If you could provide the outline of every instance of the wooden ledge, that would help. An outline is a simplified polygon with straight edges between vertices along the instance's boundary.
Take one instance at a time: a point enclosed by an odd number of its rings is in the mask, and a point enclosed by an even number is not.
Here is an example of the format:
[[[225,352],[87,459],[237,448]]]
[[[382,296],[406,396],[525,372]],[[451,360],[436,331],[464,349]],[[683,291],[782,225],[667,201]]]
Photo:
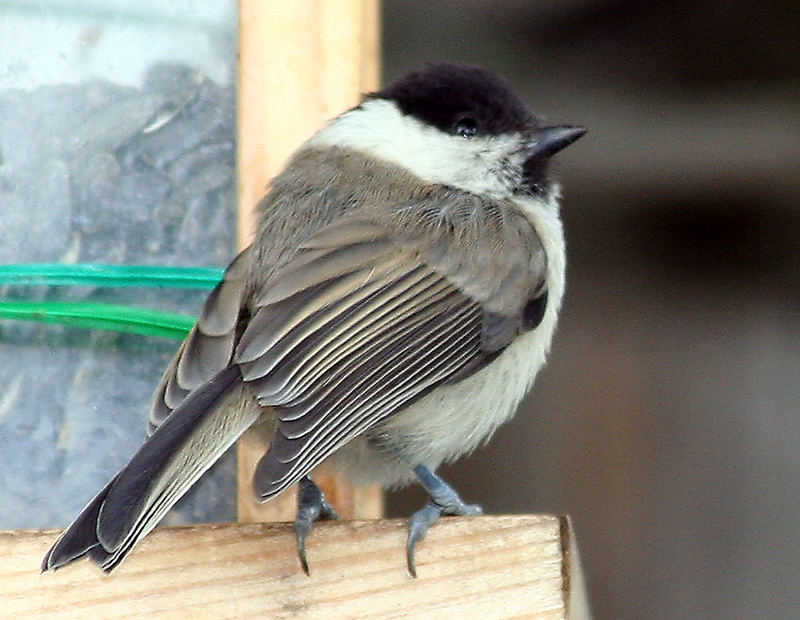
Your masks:
[[[297,561],[292,524],[219,524],[156,529],[112,575],[106,575],[87,560],[52,573],[39,574],[39,562],[58,534],[56,530],[0,531],[0,605],[4,617],[46,615],[105,617],[184,617],[198,612],[207,617],[328,618],[414,618],[441,617],[453,612],[463,618],[587,618],[588,614],[579,563],[569,523],[565,517],[521,515],[441,519],[417,548],[418,579],[411,579],[405,570],[405,520],[323,522],[316,525],[308,544],[311,577],[304,576]]]

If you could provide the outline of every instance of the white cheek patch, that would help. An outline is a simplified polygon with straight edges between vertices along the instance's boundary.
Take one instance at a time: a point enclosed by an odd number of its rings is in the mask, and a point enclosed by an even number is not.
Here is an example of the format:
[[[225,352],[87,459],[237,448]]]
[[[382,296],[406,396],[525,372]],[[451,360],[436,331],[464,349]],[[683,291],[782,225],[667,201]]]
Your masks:
[[[465,138],[459,135],[449,135],[423,123],[411,116],[403,114],[392,101],[380,99],[372,99],[334,119],[307,142],[306,147],[348,147],[406,169],[424,181],[452,186],[473,193],[493,198],[503,198],[510,195],[514,180],[500,163],[515,151],[514,138],[505,136]],[[522,162],[510,161],[518,167]]]

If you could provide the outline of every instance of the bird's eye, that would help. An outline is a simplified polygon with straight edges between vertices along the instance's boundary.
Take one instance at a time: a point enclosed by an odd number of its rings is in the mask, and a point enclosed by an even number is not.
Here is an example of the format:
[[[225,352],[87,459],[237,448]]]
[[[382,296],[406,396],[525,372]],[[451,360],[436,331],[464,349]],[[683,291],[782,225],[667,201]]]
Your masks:
[[[465,138],[470,138],[477,133],[477,123],[473,118],[465,117],[458,120],[455,126],[455,132]]]

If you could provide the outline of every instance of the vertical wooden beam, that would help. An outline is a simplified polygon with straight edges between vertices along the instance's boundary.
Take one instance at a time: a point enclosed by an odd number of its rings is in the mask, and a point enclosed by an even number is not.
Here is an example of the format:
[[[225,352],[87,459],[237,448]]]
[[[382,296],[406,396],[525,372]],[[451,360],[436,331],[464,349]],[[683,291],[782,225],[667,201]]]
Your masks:
[[[300,0],[293,2],[265,2],[261,0],[240,0],[239,27],[238,109],[238,168],[239,243],[242,248],[251,242],[255,228],[254,206],[264,194],[270,180],[281,170],[290,154],[329,119],[358,103],[361,94],[376,89],[379,82],[379,4],[376,0]],[[294,491],[264,504],[258,504],[253,498],[250,479],[256,463],[266,450],[268,440],[256,431],[248,432],[240,441],[238,452],[238,519],[244,522],[292,520],[295,512]],[[355,489],[327,474],[316,478],[344,518],[376,518],[381,514],[381,495],[377,489]]]

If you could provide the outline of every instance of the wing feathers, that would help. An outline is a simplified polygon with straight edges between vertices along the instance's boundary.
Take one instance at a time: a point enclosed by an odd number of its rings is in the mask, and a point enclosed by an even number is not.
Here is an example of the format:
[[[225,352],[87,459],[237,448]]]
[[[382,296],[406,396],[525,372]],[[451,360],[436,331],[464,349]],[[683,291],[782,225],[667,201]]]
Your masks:
[[[439,316],[417,321],[412,329],[389,342],[384,343],[380,350],[364,357],[354,371],[347,374],[345,379],[313,406],[325,411],[323,415],[326,430],[348,417],[349,413],[365,405],[371,405],[387,394],[393,386],[400,385],[411,377],[418,378],[417,370],[431,371],[431,381],[437,381],[434,377],[437,366],[442,360],[440,356],[443,350],[448,350],[447,342],[459,332],[457,324],[432,336],[429,331],[432,322],[441,320]],[[287,438],[293,439],[305,436],[321,427],[320,421],[312,422],[307,416],[282,421],[281,428]],[[462,319],[467,315],[464,307],[452,314],[453,322]],[[420,389],[417,381],[412,381],[411,389]],[[369,390],[380,387],[380,394],[373,394]],[[427,379],[422,377],[423,388]]]
[[[385,227],[376,223],[362,220],[345,220],[330,225],[305,242],[301,247],[308,249],[333,249],[381,239],[388,239],[388,233]]]
[[[220,336],[212,336],[204,334],[197,330],[193,330],[185,341],[185,348],[177,366],[176,376],[178,385],[190,389],[201,384],[229,363],[234,341],[234,331],[232,329]]]
[[[328,372],[358,353],[361,348],[374,346],[374,337],[391,330],[400,321],[414,314],[415,306],[433,302],[450,288],[438,278],[434,279],[428,274],[424,277],[414,274],[408,274],[392,283],[382,286],[380,290],[360,300],[358,304],[328,307],[314,324],[303,330],[299,330],[296,338],[290,343],[288,338],[276,343],[273,349],[265,353],[265,357],[281,355],[281,364],[263,380],[259,382],[257,392],[262,400],[268,400],[273,404],[284,404],[293,399],[308,381],[310,375],[318,379],[324,377],[331,379],[337,374]],[[302,375],[306,382],[298,381]]]
[[[346,370],[363,351],[373,350],[385,344],[380,335],[391,330],[401,337],[415,318],[409,311],[409,301],[405,300],[404,304],[388,308],[384,307],[375,312],[375,317],[358,321],[349,321],[334,333],[325,338],[316,339],[304,356],[278,376],[275,381],[264,385],[260,394],[267,390],[273,394],[281,393],[280,404],[286,407],[292,407],[297,401],[308,397],[309,391],[318,389],[321,384],[320,378],[325,377],[324,384],[329,385],[341,370]]]
[[[475,308],[465,304],[449,312],[450,328],[431,338],[431,327],[442,320],[439,315],[418,322],[404,338],[379,349],[386,354],[383,363],[375,364],[375,358],[365,357],[359,367],[347,375],[345,380],[303,416],[284,421],[281,410],[281,424],[269,451],[257,468],[255,480],[257,491],[264,497],[275,495],[299,478],[345,443],[425,393],[472,359],[480,349],[480,320]]]
[[[520,260],[496,259],[494,251],[505,257],[504,234],[514,236],[504,212],[488,209],[483,216],[491,225],[476,228],[470,209],[453,207],[446,215],[414,214],[413,210],[403,209],[392,226],[351,219],[332,225],[308,239],[291,263],[278,271],[257,299],[258,308],[237,349],[235,358],[262,405],[276,407],[279,423],[273,443],[256,470],[255,487],[263,499],[280,492],[352,438],[359,435],[441,383],[473,372],[506,346],[519,333],[524,295],[538,286],[543,276],[538,270],[539,245],[536,239],[521,243]],[[494,304],[504,311],[490,311],[471,292],[502,289],[506,298]]]
[[[274,346],[276,342],[300,323],[330,305],[342,303],[357,303],[360,298],[370,294],[381,286],[379,279],[385,272],[390,271],[396,267],[397,259],[387,259],[383,264],[371,269],[363,269],[326,281],[322,281],[303,291],[305,295],[295,294],[272,305],[259,307],[237,346],[235,360],[243,365],[246,380],[262,376],[266,371],[257,364],[248,364],[259,359]]]
[[[251,264],[252,248],[247,248],[238,255],[228,267],[222,280],[212,292],[206,301],[196,324],[184,341],[165,372],[154,394],[148,425],[149,436],[191,392],[230,364],[246,287],[247,278]]]
[[[377,240],[370,242],[347,246],[334,252],[311,251],[309,254],[315,257],[306,263],[300,262],[292,263],[265,291],[257,300],[258,305],[270,305],[320,283],[353,273],[366,265],[380,264],[380,258],[394,249],[387,240]]]

